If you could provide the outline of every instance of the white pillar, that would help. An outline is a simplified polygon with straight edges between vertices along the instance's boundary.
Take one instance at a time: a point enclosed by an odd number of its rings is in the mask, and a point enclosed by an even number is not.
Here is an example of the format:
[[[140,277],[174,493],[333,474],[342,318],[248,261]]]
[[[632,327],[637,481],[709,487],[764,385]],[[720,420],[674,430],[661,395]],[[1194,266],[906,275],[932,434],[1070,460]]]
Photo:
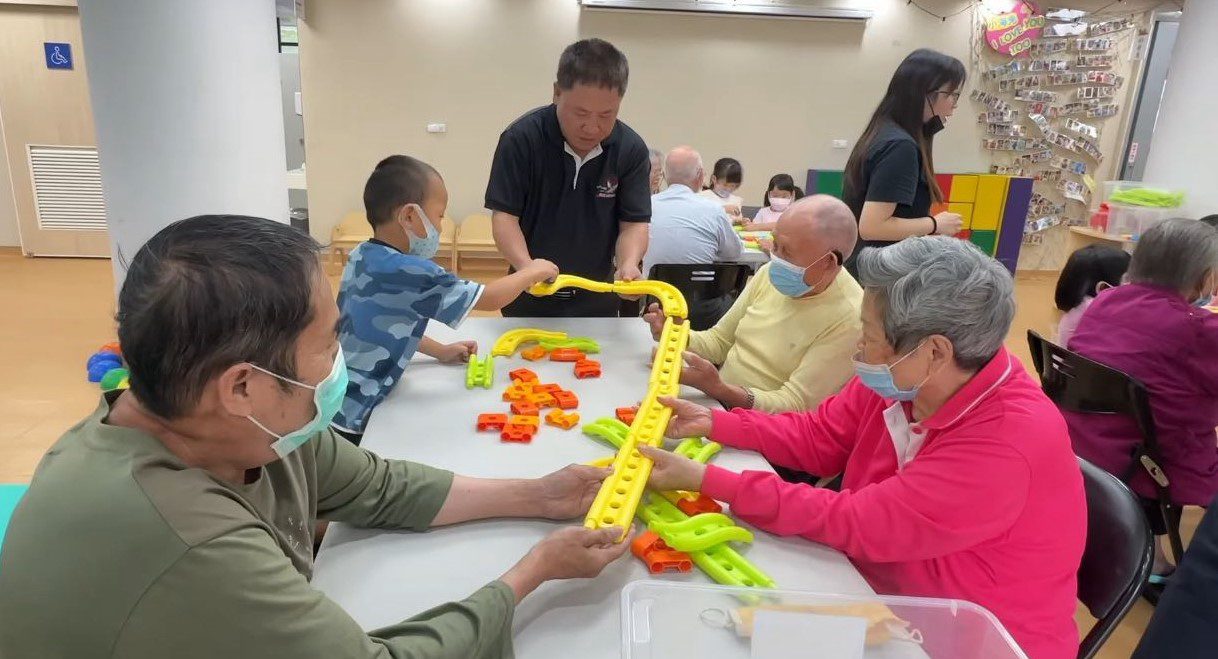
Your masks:
[[[288,200],[274,0],[80,0],[79,6],[112,250],[116,285],[120,287],[124,277],[123,260],[130,261],[144,242],[171,222],[199,214],[220,213],[253,215],[288,222]]]
[[[1186,191],[1185,215],[1194,218],[1218,212],[1218,147],[1218,123],[1213,116],[1218,104],[1218,82],[1215,78],[1215,64],[1218,60],[1218,39],[1214,39],[1213,28],[1218,25],[1218,2],[1211,0],[1189,0],[1185,6],[1171,59],[1166,88],[1158,115],[1143,177],[1148,183],[1180,187]]]

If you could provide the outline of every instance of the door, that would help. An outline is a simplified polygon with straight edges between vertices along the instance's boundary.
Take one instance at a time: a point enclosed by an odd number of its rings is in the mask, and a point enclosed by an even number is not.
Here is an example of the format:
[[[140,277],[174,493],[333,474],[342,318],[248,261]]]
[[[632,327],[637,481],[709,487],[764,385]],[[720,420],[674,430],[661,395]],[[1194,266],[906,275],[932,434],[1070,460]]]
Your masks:
[[[1121,180],[1141,181],[1155,126],[1160,105],[1168,80],[1169,67],[1179,25],[1177,17],[1156,16],[1147,50],[1144,73],[1135,103],[1133,120],[1121,165]]]
[[[0,181],[3,186],[11,184],[22,250],[26,255],[108,257],[110,253],[98,167],[95,136],[87,82],[78,12],[75,7],[0,4],[0,129],[9,167],[9,181]]]

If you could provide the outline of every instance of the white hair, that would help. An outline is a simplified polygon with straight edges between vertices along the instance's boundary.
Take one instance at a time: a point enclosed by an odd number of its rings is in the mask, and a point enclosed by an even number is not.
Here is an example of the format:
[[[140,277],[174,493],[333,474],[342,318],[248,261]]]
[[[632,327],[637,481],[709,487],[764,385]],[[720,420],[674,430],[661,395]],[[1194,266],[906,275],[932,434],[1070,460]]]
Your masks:
[[[1186,295],[1195,290],[1218,264],[1218,233],[1211,226],[1196,220],[1179,218],[1166,220],[1149,229],[1139,238],[1128,268],[1128,281],[1132,283],[1144,283],[1168,288]]]
[[[703,163],[701,155],[690,147],[680,146],[670,150],[664,161],[664,178],[671,184],[675,183],[687,185],[695,190],[701,183],[699,172],[703,171]]]
[[[886,338],[898,353],[908,352],[932,334],[944,336],[952,343],[957,366],[972,371],[984,366],[1001,348],[1009,330],[1015,311],[1013,279],[1005,267],[970,243],[956,238],[940,236],[925,236],[907,239],[887,247],[863,249],[858,259],[859,280],[865,288],[877,292]]]

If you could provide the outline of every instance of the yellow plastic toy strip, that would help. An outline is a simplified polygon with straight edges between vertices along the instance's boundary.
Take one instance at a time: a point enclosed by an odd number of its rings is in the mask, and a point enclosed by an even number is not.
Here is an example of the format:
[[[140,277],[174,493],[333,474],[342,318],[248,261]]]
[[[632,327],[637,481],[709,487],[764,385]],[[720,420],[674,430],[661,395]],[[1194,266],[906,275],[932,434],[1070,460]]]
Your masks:
[[[591,528],[618,526],[623,530],[618,542],[623,540],[636,512],[652,467],[652,461],[637,450],[639,443],[659,447],[673,411],[657,401],[660,396],[676,396],[679,392],[679,381],[682,364],[682,354],[688,343],[689,331],[688,322],[674,323],[674,318],[687,318],[688,310],[683,295],[673,285],[656,281],[617,282],[610,284],[567,275],[559,275],[552,284],[537,284],[529,290],[533,295],[550,295],[564,287],[574,287],[592,291],[634,295],[651,295],[659,300],[667,317],[662,331],[646,394],[613,463],[613,472],[603,483],[586,517],[585,526]]]
[[[611,466],[616,459],[616,455],[600,458],[584,463],[590,466],[603,468]]]
[[[568,334],[561,332],[549,331],[531,328],[518,328],[505,333],[498,338],[493,345],[491,355],[496,356],[511,356],[521,343],[543,339],[566,339]]]

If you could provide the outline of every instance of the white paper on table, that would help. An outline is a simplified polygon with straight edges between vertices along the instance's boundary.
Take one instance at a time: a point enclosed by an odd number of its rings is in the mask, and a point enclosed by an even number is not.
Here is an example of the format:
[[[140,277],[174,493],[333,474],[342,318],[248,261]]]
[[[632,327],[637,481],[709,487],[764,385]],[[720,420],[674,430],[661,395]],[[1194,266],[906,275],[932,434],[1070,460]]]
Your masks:
[[[755,612],[751,646],[751,659],[806,659],[812,655],[820,659],[863,659],[867,627],[867,620],[861,617],[824,615],[811,613],[760,609]]]

